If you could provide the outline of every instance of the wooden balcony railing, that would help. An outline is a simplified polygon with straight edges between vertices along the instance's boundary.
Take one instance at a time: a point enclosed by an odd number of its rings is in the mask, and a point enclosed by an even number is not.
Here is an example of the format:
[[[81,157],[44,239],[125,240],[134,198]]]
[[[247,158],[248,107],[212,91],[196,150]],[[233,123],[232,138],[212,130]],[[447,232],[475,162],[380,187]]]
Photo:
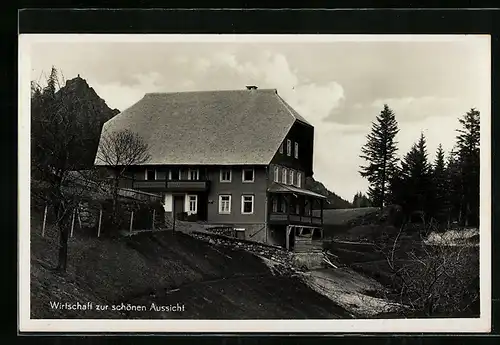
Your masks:
[[[166,186],[166,181],[164,180],[137,180],[133,182],[133,189],[143,190],[147,191],[149,190],[153,190],[158,191],[165,190]]]
[[[209,181],[195,180],[180,180],[178,181],[167,181],[166,190],[169,191],[188,191],[192,192],[197,191],[207,191],[209,187]]]
[[[203,180],[137,180],[133,182],[133,188],[135,189],[149,191],[171,191],[188,192],[203,191],[207,191],[209,187],[209,181]]]
[[[271,213],[269,216],[269,223],[280,224],[286,224],[309,225],[315,225],[322,226],[322,221],[321,217],[309,216],[293,214],[279,213]]]

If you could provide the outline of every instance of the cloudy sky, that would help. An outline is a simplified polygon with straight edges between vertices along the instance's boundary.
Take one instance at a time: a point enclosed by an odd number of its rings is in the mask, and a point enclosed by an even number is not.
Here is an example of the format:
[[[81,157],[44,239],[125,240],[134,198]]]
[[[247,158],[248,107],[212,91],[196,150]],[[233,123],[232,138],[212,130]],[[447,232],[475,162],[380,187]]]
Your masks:
[[[336,41],[286,41],[262,42],[238,39],[224,42],[142,42],[45,42],[31,45],[31,79],[41,80],[53,65],[62,71],[67,80],[80,74],[112,108],[125,109],[140,99],[147,92],[171,92],[200,90],[241,89],[250,84],[265,88],[276,88],[281,96],[315,126],[315,152],[314,161],[315,177],[343,198],[350,200],[357,191],[366,191],[368,182],[357,173],[363,161],[358,157],[372,123],[386,102],[394,111],[401,129],[397,138],[402,156],[423,131],[427,137],[429,154],[432,159],[439,142],[447,150],[452,148],[459,117],[473,107],[481,111],[482,116],[489,116],[490,92],[490,51],[488,37],[461,36],[444,40],[411,40],[407,38],[387,41],[387,37],[380,36],[377,40],[355,39]]]

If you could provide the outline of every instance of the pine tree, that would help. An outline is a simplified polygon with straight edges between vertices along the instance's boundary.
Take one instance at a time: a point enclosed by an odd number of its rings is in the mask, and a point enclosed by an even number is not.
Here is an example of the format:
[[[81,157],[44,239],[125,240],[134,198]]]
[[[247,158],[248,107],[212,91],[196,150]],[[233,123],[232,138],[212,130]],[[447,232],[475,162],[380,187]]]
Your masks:
[[[360,206],[359,207],[361,200],[361,192],[357,192],[354,196],[353,198],[353,202],[352,203],[354,208],[359,208]]]
[[[425,137],[422,132],[417,144],[416,142],[405,156],[402,162],[400,171],[397,177],[392,184],[393,192],[398,202],[402,206],[405,213],[409,215],[416,211],[422,212],[427,217],[434,217],[434,204],[433,196],[434,192],[432,183],[431,168],[428,160]]]
[[[353,207],[356,208],[370,207],[371,205],[369,198],[361,192],[357,192],[354,196],[353,201]]]
[[[396,153],[397,149],[395,137],[399,130],[395,115],[391,109],[385,103],[384,108],[376,118],[376,121],[372,123],[371,133],[367,135],[367,143],[361,149],[362,154],[360,157],[366,160],[368,164],[360,167],[360,172],[361,176],[367,178],[370,184],[368,194],[374,206],[382,208],[387,204],[387,196],[390,181],[394,173],[394,167],[397,162]]]
[[[462,188],[462,193],[461,214],[463,214],[462,220],[462,224],[466,226],[479,224],[479,183],[480,177],[479,173],[480,131],[480,112],[473,108],[463,116],[459,121],[463,128],[457,130],[457,151],[460,168],[460,172]]]
[[[460,168],[460,163],[455,149],[450,152],[447,160],[446,169],[446,183],[448,190],[448,201],[449,207],[448,228],[451,222],[456,220],[461,224],[462,216],[461,208],[462,202],[462,197],[463,193],[462,188]]]
[[[370,199],[365,195],[363,194],[361,194],[360,202],[360,206],[358,207],[372,207]]]
[[[436,152],[436,158],[433,167],[432,172],[433,184],[434,188],[435,212],[435,216],[438,221],[443,222],[448,220],[448,215],[450,211],[449,189],[447,181],[447,174],[445,160],[444,151],[440,143]]]

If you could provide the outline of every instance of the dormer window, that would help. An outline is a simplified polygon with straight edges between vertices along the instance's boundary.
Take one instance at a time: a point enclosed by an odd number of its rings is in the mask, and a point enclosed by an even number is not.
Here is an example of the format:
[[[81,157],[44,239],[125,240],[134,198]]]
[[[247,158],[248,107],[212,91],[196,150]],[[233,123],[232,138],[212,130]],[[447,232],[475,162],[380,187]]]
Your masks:
[[[279,149],[279,153],[282,154],[284,153],[284,144],[283,141],[280,145]]]
[[[298,154],[299,146],[297,142],[295,142],[294,152],[294,156],[297,160],[298,158]]]
[[[292,147],[292,143],[290,139],[287,139],[287,155],[290,156],[291,156]]]

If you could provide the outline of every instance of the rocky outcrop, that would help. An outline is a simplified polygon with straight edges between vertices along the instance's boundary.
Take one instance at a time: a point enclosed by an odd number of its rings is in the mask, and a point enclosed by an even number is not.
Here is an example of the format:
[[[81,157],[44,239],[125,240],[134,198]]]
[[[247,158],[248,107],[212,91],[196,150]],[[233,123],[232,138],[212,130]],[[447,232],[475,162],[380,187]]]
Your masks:
[[[121,111],[109,108],[104,100],[100,98],[93,88],[88,85],[87,81],[79,76],[77,77],[66,81],[66,85],[57,91],[56,96],[63,101],[64,105],[72,114],[72,120],[78,123],[78,127],[81,132],[76,134],[81,138],[84,149],[76,158],[74,165],[79,169],[89,169],[93,166],[103,124]]]

